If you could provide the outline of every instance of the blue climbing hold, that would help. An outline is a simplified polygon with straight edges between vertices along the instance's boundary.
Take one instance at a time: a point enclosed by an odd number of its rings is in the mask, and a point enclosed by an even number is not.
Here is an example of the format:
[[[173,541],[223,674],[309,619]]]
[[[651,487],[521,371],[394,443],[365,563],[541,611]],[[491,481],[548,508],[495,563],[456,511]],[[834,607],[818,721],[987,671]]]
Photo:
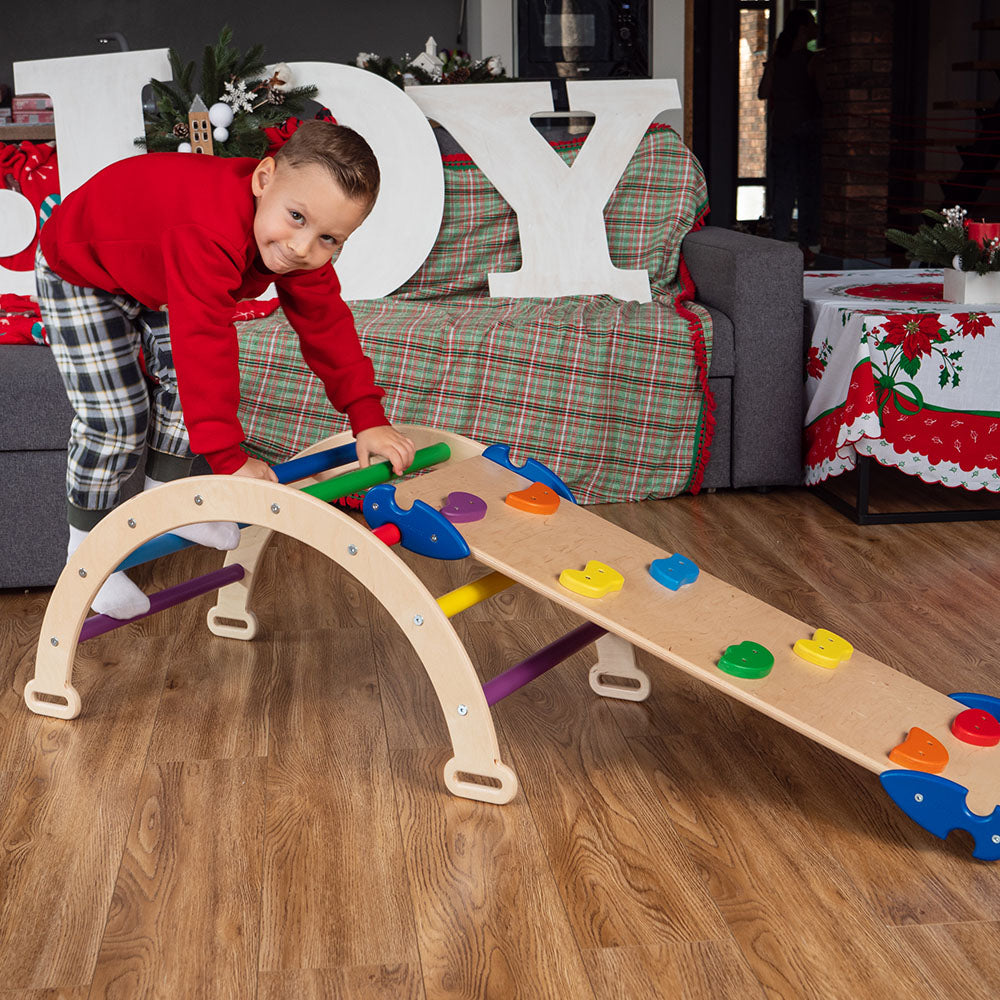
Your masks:
[[[657,582],[671,590],[676,591],[682,586],[693,583],[699,575],[699,569],[694,562],[679,553],[675,553],[668,558],[654,560],[649,567],[650,574]]]

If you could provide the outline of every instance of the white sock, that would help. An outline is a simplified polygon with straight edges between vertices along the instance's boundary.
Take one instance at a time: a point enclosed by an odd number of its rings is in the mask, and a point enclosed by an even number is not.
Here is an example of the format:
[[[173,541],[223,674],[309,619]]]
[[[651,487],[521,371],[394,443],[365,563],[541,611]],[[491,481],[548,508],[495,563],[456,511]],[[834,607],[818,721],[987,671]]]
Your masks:
[[[231,550],[237,548],[240,542],[240,530],[235,522],[207,522],[193,524],[173,529],[170,533],[198,544],[222,550]],[[144,491],[152,490],[165,484],[146,475],[145,480]]]
[[[129,619],[147,613],[150,609],[150,600],[126,575],[124,571],[116,571],[110,575],[92,601],[92,607],[95,612],[119,619]],[[71,525],[66,559],[71,558],[79,546],[89,533]]]

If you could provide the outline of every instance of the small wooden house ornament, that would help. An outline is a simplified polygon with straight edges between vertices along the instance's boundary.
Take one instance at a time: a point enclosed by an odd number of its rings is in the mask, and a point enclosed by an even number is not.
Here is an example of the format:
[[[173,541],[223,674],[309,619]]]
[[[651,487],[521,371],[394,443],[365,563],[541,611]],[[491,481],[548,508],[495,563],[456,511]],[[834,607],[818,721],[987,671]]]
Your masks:
[[[193,153],[213,155],[213,147],[212,126],[209,120],[208,110],[200,95],[196,95],[189,109],[189,139]]]
[[[429,36],[425,44],[425,50],[412,60],[410,65],[416,66],[428,73],[434,80],[441,80],[444,62],[438,54],[437,43],[433,36]]]

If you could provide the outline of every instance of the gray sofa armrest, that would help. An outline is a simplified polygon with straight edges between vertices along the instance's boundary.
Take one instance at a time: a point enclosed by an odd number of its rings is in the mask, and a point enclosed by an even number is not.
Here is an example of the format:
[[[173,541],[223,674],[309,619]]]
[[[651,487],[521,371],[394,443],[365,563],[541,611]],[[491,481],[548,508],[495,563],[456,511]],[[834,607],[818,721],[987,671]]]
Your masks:
[[[803,258],[796,246],[715,227],[706,227],[684,238],[681,248],[696,287],[696,301],[724,312],[734,324],[735,358],[732,401],[732,486],[773,485],[798,485],[803,481],[802,455],[803,379]]]

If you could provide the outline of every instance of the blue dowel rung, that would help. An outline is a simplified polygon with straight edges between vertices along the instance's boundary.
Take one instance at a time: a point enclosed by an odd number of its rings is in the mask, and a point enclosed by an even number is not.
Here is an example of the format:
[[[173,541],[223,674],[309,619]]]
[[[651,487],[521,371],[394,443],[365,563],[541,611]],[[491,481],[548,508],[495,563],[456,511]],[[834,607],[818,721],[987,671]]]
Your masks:
[[[356,461],[357,457],[356,443],[352,441],[340,446],[297,458],[271,466],[281,484],[287,484]]]

